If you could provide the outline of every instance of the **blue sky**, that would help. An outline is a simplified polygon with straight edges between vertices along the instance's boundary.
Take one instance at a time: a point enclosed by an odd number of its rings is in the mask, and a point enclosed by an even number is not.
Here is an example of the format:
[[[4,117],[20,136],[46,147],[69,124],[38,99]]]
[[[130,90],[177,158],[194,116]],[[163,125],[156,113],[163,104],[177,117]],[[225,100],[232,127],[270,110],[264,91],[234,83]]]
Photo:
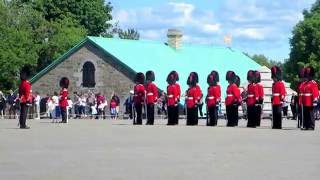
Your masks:
[[[232,36],[232,42],[231,46],[251,54],[263,54],[272,59],[280,61],[287,58],[290,50],[289,41],[292,29],[296,23],[303,19],[302,12],[305,9],[309,9],[316,0],[166,0],[110,0],[114,8],[113,13],[114,21],[118,21],[121,28],[134,28],[139,31],[142,39],[161,41],[166,41],[166,32],[168,28],[178,28],[182,30],[184,34],[184,43],[195,44],[217,45],[218,46],[224,45],[223,37],[227,35]]]

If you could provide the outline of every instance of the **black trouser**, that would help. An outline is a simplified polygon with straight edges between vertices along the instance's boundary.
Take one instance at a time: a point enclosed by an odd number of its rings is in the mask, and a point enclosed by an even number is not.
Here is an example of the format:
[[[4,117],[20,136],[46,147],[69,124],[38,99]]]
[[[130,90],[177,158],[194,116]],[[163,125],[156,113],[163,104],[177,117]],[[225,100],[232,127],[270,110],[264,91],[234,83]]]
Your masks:
[[[303,125],[305,129],[314,129],[315,127],[315,122],[314,111],[314,107],[312,106],[303,106]]]
[[[148,104],[147,107],[147,123],[145,124],[149,125],[153,125],[154,123],[154,104],[152,103],[153,104]]]
[[[11,119],[11,115],[13,115],[13,119],[15,119],[15,112],[16,110],[13,104],[12,104],[10,105],[9,106],[9,119]]]
[[[256,117],[257,115],[256,120],[256,126],[260,126],[261,124],[261,119],[262,109],[262,105],[260,104],[258,105],[256,105]]]
[[[228,105],[226,106],[227,120],[227,126],[230,127],[238,126],[238,106],[236,105]]]
[[[169,106],[167,107],[168,111],[168,121],[167,125],[175,125],[176,123],[176,116],[177,118],[176,113],[176,107],[174,106]]]
[[[281,129],[282,127],[282,118],[281,109],[282,111],[281,105],[273,105],[272,108],[272,116],[273,114],[272,123],[272,129]]]
[[[175,107],[175,115],[174,124],[177,125],[179,124],[179,105],[178,105],[176,106]]]
[[[256,110],[257,110],[255,105],[249,105],[251,106],[247,106],[247,119],[248,117],[247,127],[250,127],[255,128],[257,124],[257,115]]]
[[[129,118],[132,119],[133,117],[133,105],[129,105],[129,109],[128,110],[129,114]]]
[[[135,104],[135,108],[137,115],[136,119],[134,123],[134,124],[138,125],[142,125],[142,104],[138,103],[139,104]]]
[[[26,127],[26,122],[28,110],[28,107],[26,103],[21,103],[20,106],[20,112],[19,123],[21,128],[22,126],[22,128]]]
[[[62,120],[61,122],[63,123],[67,123],[67,108],[65,107],[61,107],[60,105],[60,108]]]
[[[301,128],[302,126],[302,115],[303,117],[302,112],[302,105],[298,105],[298,116],[297,114],[298,118],[298,128]]]
[[[206,115],[208,116],[209,114],[209,121],[207,125],[208,126],[215,126],[217,125],[218,117],[218,110],[217,106],[213,105],[215,106],[208,107],[208,113],[210,113]]]
[[[196,107],[192,108],[187,108],[187,120],[186,125],[189,126],[193,126],[198,125],[198,110],[197,112],[198,108]]]
[[[290,105],[293,116],[293,119],[296,119],[297,115],[297,109],[295,103],[293,106],[292,104]]]
[[[199,112],[201,117],[203,117],[203,111],[202,113],[203,104],[204,103],[200,104],[199,103],[198,108]]]

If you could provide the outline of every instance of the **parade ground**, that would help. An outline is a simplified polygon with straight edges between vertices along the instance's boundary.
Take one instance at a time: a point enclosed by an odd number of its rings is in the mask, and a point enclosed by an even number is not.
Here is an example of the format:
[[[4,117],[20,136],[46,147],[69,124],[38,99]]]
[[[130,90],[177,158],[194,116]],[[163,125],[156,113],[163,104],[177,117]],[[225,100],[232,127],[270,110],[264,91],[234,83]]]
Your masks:
[[[179,126],[171,127],[165,126],[166,120],[156,120],[156,126],[131,126],[132,121],[124,120],[72,120],[67,124],[53,124],[48,120],[33,120],[27,121],[32,129],[26,130],[18,129],[16,120],[6,120],[0,119],[0,180],[9,180],[30,179],[35,180],[69,180],[74,179],[93,180],[98,179],[121,180],[151,180],[156,179],[167,180],[171,179],[184,180],[229,179],[258,180],[266,179],[285,180],[302,179],[315,180],[320,178],[320,129],[318,121],[315,131],[301,131],[296,128],[296,121],[288,120],[283,121],[284,130],[273,130],[269,128],[271,120],[263,120],[262,127],[255,129],[245,128],[246,121],[241,120],[239,128],[226,128],[224,120],[220,120],[218,127],[206,127],[204,120],[201,120],[200,125],[195,127],[186,127],[183,119]]]

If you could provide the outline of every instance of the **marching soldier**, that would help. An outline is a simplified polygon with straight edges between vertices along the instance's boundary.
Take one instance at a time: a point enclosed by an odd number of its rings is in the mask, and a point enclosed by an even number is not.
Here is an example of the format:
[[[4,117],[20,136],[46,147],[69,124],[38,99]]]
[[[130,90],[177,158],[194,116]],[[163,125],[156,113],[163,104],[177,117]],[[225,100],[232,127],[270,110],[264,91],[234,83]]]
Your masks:
[[[32,103],[31,88],[31,83],[27,80],[30,75],[30,69],[27,67],[23,67],[21,71],[20,72],[20,78],[21,82],[19,88],[19,92],[20,110],[20,114],[19,121],[20,129],[29,129],[31,128],[26,125],[26,121],[28,112],[28,105],[29,107]]]
[[[208,75],[207,80],[207,82],[209,86],[208,89],[206,100],[208,112],[207,116],[209,116],[209,122],[207,122],[207,126],[216,126],[218,121],[218,107],[217,107],[221,99],[221,88],[219,84],[218,85],[219,79],[219,75],[217,71],[213,71]]]
[[[152,82],[155,81],[155,75],[153,71],[147,71],[146,74],[146,94],[147,112],[147,121],[146,125],[153,125],[154,123],[154,105],[157,101],[158,97],[158,89],[156,85]]]
[[[256,105],[256,111],[257,119],[256,117],[257,123],[256,121],[256,126],[260,126],[261,122],[261,118],[262,110],[264,99],[264,89],[262,84],[261,83],[261,75],[259,71],[255,71],[255,82],[258,88],[258,95],[259,93],[258,101]]]
[[[176,125],[178,122],[177,117],[178,119],[177,110],[179,94],[179,87],[176,83],[177,75],[175,71],[173,71],[168,74],[167,79],[168,86],[167,87],[167,101],[168,117],[168,121],[167,125]]]
[[[307,67],[309,68],[305,68],[304,75],[306,79],[306,81],[303,85],[303,94],[302,98],[303,112],[303,130],[314,130],[315,128],[315,122],[314,111],[313,113],[314,108],[317,104],[319,96],[319,91],[317,82],[313,80],[314,74],[314,69],[311,67]]]
[[[176,91],[176,95],[175,95],[177,99],[177,105],[175,107],[175,115],[176,115],[174,123],[176,125],[178,125],[179,121],[179,106],[181,94],[181,88],[179,84],[180,83],[176,83],[179,81],[179,76],[177,72],[175,71],[171,72],[174,74],[175,80]]]
[[[249,83],[247,87],[247,89],[248,93],[245,102],[246,100],[247,108],[247,119],[248,117],[247,127],[255,128],[257,124],[257,112],[256,105],[259,98],[258,86],[255,83],[255,73],[253,70],[249,70],[247,74],[247,79]]]
[[[297,86],[298,100],[298,128],[303,128],[302,125],[302,116],[303,118],[302,111],[302,106],[303,90],[304,84],[306,81],[305,77],[304,79],[304,74],[305,68],[301,68],[303,69],[300,69],[299,73],[298,77],[299,76],[300,81],[299,81]]]
[[[226,80],[227,80],[229,84],[226,91],[227,95],[225,101],[227,117],[227,126],[229,127],[233,127],[238,125],[238,105],[240,104],[241,100],[240,95],[240,91],[237,85],[237,84],[240,84],[240,78],[237,78],[236,74],[232,71],[228,71],[226,75]]]
[[[282,127],[282,123],[281,104],[282,104],[284,100],[286,95],[286,91],[284,83],[282,81],[282,74],[281,69],[277,66],[273,66],[271,69],[271,78],[273,79],[272,92],[272,129],[281,129]]]
[[[189,85],[189,88],[186,93],[186,97],[187,115],[187,126],[191,126],[198,125],[198,108],[197,106],[199,102],[201,94],[201,90],[199,86],[197,84],[198,80],[198,76],[197,73],[193,72],[191,72],[189,76],[187,81],[187,85]]]
[[[137,115],[136,120],[132,123],[135,125],[142,125],[142,109],[144,104],[146,91],[145,92],[144,81],[145,78],[143,73],[140,72],[136,74],[135,82],[136,84],[134,87],[134,104]]]
[[[61,78],[61,79],[59,84],[61,88],[62,88],[60,92],[59,103],[62,119],[63,120],[59,123],[67,123],[67,115],[68,99],[68,93],[69,79],[66,77]]]

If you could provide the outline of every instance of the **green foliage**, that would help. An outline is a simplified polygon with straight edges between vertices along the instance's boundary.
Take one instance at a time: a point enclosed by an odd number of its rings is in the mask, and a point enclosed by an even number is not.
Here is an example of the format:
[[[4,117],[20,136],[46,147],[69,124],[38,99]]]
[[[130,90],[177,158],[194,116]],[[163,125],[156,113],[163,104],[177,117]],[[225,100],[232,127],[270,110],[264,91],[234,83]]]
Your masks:
[[[317,0],[310,10],[306,10],[303,12],[304,16],[304,20],[299,22],[293,29],[293,36],[290,40],[291,49],[290,56],[289,60],[284,65],[286,72],[286,77],[289,81],[294,82],[293,85],[298,81],[298,73],[300,68],[304,66],[311,66],[316,69],[316,75],[316,80],[320,80],[320,72],[317,71],[320,67],[319,59],[320,57],[320,0]]]
[[[260,55],[255,54],[251,56],[247,53],[243,53],[252,59],[257,63],[261,65],[261,66],[265,66],[269,68],[270,68],[275,65],[282,67],[284,65],[280,62],[269,59],[264,55],[262,54],[258,54]]]
[[[127,30],[121,30],[118,32],[119,38],[124,39],[139,40],[140,36],[139,32],[134,29],[129,29]]]

